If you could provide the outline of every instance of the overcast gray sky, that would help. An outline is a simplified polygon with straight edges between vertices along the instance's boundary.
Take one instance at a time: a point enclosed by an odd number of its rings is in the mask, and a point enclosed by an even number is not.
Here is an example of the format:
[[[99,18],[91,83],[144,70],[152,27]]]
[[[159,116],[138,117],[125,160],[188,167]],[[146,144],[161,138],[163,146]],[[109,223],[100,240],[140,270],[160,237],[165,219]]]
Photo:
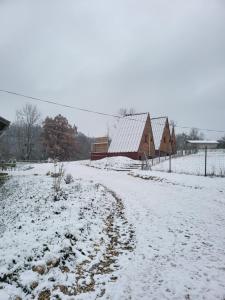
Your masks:
[[[0,89],[6,89],[23,93],[38,97],[56,99],[60,102],[85,108],[110,113],[116,113],[120,107],[133,107],[139,112],[149,111],[152,116],[167,115],[180,126],[192,126],[225,130],[225,0],[219,0],[63,0],[0,0]],[[61,113],[78,126],[80,131],[93,136],[106,133],[108,125],[112,123],[111,119],[51,105],[37,103],[43,118],[47,115],[52,116]],[[21,98],[0,93],[0,115],[13,121],[15,117],[15,111],[28,101]]]

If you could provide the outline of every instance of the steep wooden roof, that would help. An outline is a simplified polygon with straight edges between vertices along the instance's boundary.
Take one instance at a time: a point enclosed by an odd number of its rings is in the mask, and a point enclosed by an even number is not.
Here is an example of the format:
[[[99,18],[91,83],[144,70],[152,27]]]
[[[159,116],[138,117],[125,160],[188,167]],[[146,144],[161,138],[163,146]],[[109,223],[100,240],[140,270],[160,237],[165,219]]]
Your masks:
[[[145,113],[141,114],[137,114],[126,116],[120,119],[119,120],[115,131],[112,138],[112,141],[109,148],[108,152],[111,153],[133,152],[137,152],[139,148],[141,141],[146,122],[149,115],[148,113]]]

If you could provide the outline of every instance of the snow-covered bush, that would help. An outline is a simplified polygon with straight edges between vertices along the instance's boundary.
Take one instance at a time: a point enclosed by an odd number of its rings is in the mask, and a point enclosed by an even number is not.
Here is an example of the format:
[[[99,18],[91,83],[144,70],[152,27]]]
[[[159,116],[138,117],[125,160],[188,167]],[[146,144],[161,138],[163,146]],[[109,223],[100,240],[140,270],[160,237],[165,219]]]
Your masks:
[[[72,183],[73,182],[73,178],[71,174],[68,173],[64,179],[65,183],[68,184]]]

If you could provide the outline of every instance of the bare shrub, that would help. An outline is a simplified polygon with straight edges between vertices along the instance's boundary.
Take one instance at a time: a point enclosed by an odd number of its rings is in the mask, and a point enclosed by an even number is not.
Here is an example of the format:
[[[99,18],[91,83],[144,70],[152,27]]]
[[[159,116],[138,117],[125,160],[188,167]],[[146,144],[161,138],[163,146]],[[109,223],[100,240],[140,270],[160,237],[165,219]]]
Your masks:
[[[219,176],[221,177],[225,177],[225,169],[221,168],[220,167]]]
[[[61,185],[64,175],[65,172],[63,163],[58,163],[56,160],[54,163],[54,173],[51,174],[52,178],[53,176],[53,181],[54,199],[55,201],[59,200],[59,193],[61,190]]]
[[[211,173],[210,175],[213,176],[217,175],[216,174],[216,167],[214,166],[212,166]]]

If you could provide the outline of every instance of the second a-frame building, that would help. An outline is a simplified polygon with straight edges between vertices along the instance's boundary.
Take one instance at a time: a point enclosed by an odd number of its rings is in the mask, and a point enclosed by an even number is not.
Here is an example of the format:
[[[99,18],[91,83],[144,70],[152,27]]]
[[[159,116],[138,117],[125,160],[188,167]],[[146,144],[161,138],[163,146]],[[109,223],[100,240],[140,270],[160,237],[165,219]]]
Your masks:
[[[163,156],[167,155],[172,154],[171,137],[169,122],[167,117],[160,117],[156,118],[152,118],[151,121],[153,134],[154,138],[155,148],[155,152],[156,156]]]
[[[155,147],[152,128],[151,125],[151,121],[149,113],[142,113],[138,114],[127,115],[119,119],[116,129],[112,137],[112,140],[108,150],[108,157],[117,156],[125,156],[136,160],[140,160],[147,157],[150,158],[155,156]]]

